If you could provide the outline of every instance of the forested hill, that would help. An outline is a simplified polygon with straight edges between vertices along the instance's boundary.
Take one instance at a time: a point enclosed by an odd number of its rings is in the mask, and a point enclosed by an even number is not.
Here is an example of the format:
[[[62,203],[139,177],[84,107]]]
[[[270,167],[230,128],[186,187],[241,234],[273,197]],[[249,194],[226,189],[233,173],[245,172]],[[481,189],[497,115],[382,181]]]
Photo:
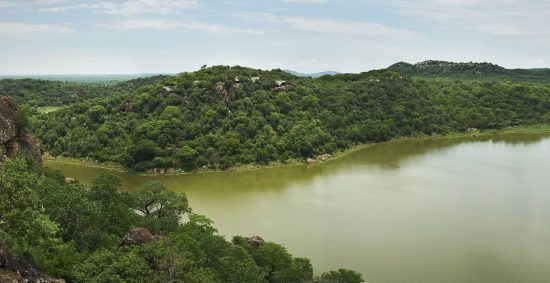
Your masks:
[[[440,78],[467,78],[483,80],[493,80],[498,79],[514,81],[526,81],[533,82],[550,83],[550,69],[507,69],[491,63],[459,63],[431,60],[413,64],[402,62],[397,63],[389,67],[388,69],[410,76]]]
[[[138,78],[126,81],[90,82],[57,81],[25,78],[26,79],[0,79],[0,94],[13,97],[18,103],[34,107],[59,106],[63,106],[96,98],[119,94],[137,90],[140,87],[167,79],[170,76],[164,75],[158,75],[145,78]]]
[[[33,131],[41,139],[44,150],[52,154],[79,158],[86,157],[102,161],[117,162],[137,171],[146,171],[160,168],[190,171],[200,168],[225,169],[240,165],[298,161],[348,148],[354,144],[383,141],[400,136],[441,134],[465,131],[469,128],[496,129],[512,126],[550,123],[550,88],[547,84],[461,80],[416,80],[391,70],[383,70],[357,74],[342,74],[315,79],[297,77],[280,70],[267,71],[238,67],[217,66],[190,73],[184,73],[142,86],[122,94],[80,103],[33,119]]]

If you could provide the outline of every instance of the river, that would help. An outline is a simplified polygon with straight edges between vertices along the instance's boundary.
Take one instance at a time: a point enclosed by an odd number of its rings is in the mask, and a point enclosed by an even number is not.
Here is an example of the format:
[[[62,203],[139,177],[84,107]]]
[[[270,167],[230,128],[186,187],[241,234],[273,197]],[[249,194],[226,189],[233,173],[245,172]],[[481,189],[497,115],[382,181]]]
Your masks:
[[[237,234],[245,236],[260,235],[265,239],[284,244],[293,255],[311,258],[316,272],[345,267],[360,271],[368,282],[500,282],[550,282],[550,134],[503,134],[485,137],[406,139],[373,145],[332,161],[313,165],[301,165],[236,172],[180,175],[176,176],[143,176],[123,174],[123,189],[128,190],[153,179],[163,181],[174,191],[186,193],[194,212],[207,215],[228,239]],[[86,184],[105,169],[47,161],[46,166],[63,171],[67,177],[74,177]]]

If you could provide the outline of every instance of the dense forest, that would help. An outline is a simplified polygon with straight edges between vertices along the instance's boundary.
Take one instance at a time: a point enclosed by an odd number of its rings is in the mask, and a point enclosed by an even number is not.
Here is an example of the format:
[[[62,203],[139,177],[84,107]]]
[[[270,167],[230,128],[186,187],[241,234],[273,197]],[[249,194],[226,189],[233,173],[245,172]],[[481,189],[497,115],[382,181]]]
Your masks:
[[[118,95],[139,89],[139,87],[166,79],[169,76],[160,75],[144,78],[139,78],[121,82],[116,81],[96,82],[79,82],[57,81],[34,79],[0,79],[0,95],[13,97],[19,103],[26,106],[35,108],[57,106],[66,106],[74,103],[92,100],[99,97],[104,98],[111,95]]]
[[[543,83],[500,80],[457,79],[450,75],[436,79],[425,78],[398,73],[393,68],[357,74],[340,74],[316,78],[301,78],[279,70],[265,71],[239,67],[217,66],[145,82],[134,88],[127,84],[124,91],[107,94],[100,98],[78,102],[53,113],[36,115],[31,119],[32,131],[41,140],[43,150],[53,155],[115,162],[137,172],[164,169],[191,171],[199,169],[223,169],[250,164],[263,165],[271,163],[301,161],[348,148],[356,144],[385,141],[396,137],[464,132],[470,129],[497,129],[515,126],[550,123],[550,85]]]
[[[248,238],[237,236],[230,241],[219,235],[208,218],[193,213],[184,194],[176,194],[157,181],[147,183],[129,193],[117,191],[121,181],[117,175],[110,173],[97,176],[90,187],[76,183],[68,184],[61,173],[40,167],[34,159],[28,158],[23,154],[0,165],[0,281],[9,282],[10,275],[15,280],[29,279],[33,282],[57,282],[49,276],[65,279],[69,282],[301,282],[363,282],[360,274],[346,269],[327,272],[314,279],[312,265],[308,259],[292,257],[284,247],[256,236]],[[185,214],[185,222],[180,221]]]
[[[388,69],[396,71],[405,75],[428,78],[444,78],[467,79],[486,80],[484,81],[505,80],[519,82],[529,82],[550,83],[550,69],[507,69],[491,63],[476,63],[472,62],[466,63],[458,63],[433,60],[429,60],[412,65],[408,63],[402,62],[397,63],[389,67]]]

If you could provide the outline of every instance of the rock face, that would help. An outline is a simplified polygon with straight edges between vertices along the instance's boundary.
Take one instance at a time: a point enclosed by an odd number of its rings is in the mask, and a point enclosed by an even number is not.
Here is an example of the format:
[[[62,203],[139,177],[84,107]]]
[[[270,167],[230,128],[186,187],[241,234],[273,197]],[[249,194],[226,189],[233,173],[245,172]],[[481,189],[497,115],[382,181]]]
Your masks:
[[[52,283],[65,283],[65,280],[61,279],[57,279],[52,277],[45,274],[34,266],[29,260],[24,260],[15,257],[8,253],[4,248],[0,247],[0,283],[8,282],[10,283],[29,282]]]
[[[122,240],[122,241],[121,245],[125,246],[140,245],[146,244],[156,240],[157,238],[150,233],[150,231],[145,228],[133,228],[126,234]]]
[[[2,96],[0,99],[0,144],[4,144],[9,141],[14,139],[17,134],[16,120],[19,109],[15,101],[9,97]]]
[[[37,140],[31,136],[25,133],[24,129],[20,129],[19,121],[21,113],[17,103],[10,97],[0,96],[0,162],[6,161],[6,158],[11,158],[15,157],[17,153],[23,150],[27,151],[30,155],[40,163],[42,163],[41,151]]]

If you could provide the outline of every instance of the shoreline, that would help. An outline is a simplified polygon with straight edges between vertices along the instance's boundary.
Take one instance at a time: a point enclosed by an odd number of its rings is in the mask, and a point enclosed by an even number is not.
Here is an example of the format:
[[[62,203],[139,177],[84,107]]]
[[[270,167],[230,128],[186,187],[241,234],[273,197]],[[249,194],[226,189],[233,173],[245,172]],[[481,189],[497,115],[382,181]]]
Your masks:
[[[66,157],[56,157],[46,154],[43,157],[44,162],[50,162],[90,167],[114,171],[120,173],[142,176],[172,176],[194,174],[229,173],[234,172],[243,172],[264,169],[303,165],[309,165],[304,161],[293,160],[286,163],[278,162],[274,162],[267,165],[256,165],[252,164],[233,167],[226,170],[215,170],[201,169],[189,172],[163,173],[155,173],[131,172],[118,164],[110,162],[98,162]],[[509,134],[550,133],[550,125],[536,125],[534,126],[521,126],[496,130],[475,131],[465,132],[457,132],[446,134],[424,135],[401,137],[382,142],[367,143],[355,145],[347,149],[334,152],[330,157],[324,161],[316,160],[314,164],[320,164],[332,161],[346,156],[356,151],[364,149],[377,144],[391,142],[422,139],[438,139],[461,138],[469,137],[476,138],[480,137],[504,134]]]

